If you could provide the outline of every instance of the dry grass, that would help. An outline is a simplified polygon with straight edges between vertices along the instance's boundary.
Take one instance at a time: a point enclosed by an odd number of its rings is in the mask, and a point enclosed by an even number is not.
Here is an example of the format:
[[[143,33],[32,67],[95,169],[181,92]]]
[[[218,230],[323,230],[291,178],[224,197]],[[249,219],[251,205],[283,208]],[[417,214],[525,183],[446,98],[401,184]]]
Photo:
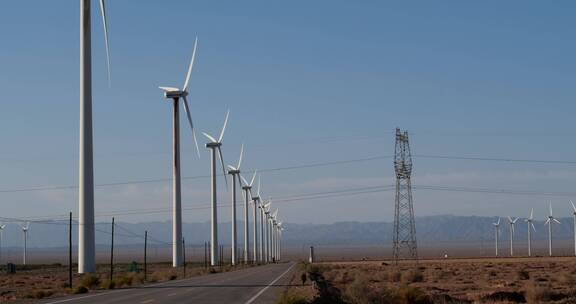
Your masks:
[[[361,304],[366,303],[515,303],[519,302],[536,303],[576,303],[576,258],[502,258],[500,259],[474,259],[421,261],[417,264],[407,262],[397,265],[379,262],[338,262],[317,264],[325,280],[341,291],[344,302]],[[313,303],[314,294],[313,287],[308,286],[308,294],[312,296],[305,297],[309,303]],[[305,294],[301,288],[297,294]]]
[[[114,280],[109,280],[109,265],[99,265],[95,275],[80,275],[73,272],[73,289],[68,288],[68,268],[61,265],[31,265],[24,268],[18,268],[17,273],[10,275],[4,274],[0,275],[0,303],[18,302],[24,299],[31,299],[52,298],[64,295],[86,293],[92,290],[123,288],[128,288],[146,283],[159,282],[183,278],[183,272],[182,268],[176,270],[171,267],[171,263],[156,263],[148,265],[148,274],[146,282],[143,273],[128,272],[129,264],[116,264],[114,272]],[[205,269],[199,265],[188,265],[186,271],[186,277],[190,277],[208,274],[209,270]],[[215,272],[231,271],[245,266],[239,266],[236,268],[224,267]]]

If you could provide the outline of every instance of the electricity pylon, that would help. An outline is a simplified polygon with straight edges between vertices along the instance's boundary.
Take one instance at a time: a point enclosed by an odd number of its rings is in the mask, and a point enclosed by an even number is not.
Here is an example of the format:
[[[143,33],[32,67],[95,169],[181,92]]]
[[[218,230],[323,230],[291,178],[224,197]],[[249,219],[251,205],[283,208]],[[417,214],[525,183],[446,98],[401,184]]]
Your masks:
[[[393,250],[394,259],[396,262],[400,259],[418,259],[413,201],[411,183],[412,163],[408,133],[407,131],[402,132],[397,127],[396,134],[395,155],[394,162],[396,177],[395,212],[394,221]]]

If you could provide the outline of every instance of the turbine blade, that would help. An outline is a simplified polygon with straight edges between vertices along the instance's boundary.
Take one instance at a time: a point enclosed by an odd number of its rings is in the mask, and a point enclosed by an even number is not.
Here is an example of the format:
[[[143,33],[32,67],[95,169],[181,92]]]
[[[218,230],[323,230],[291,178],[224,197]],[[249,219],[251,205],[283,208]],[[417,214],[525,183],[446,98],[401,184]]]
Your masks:
[[[244,144],[241,145],[241,150],[239,160],[237,167],[237,170],[240,170],[243,158],[244,148]]]
[[[104,0],[99,0],[100,6],[100,10],[102,18],[104,32],[105,40],[106,53],[107,63],[107,72],[108,82],[109,88],[111,85],[111,72],[110,55],[109,44],[108,31],[108,27],[106,11],[105,2]]]
[[[260,193],[261,189],[261,176],[259,176],[258,179],[258,185],[257,196],[260,197],[261,191]]]
[[[561,224],[561,222],[555,218],[553,218],[553,221],[559,224]]]
[[[224,124],[220,134],[218,142],[221,143],[223,139],[223,138],[227,125],[230,112],[228,109],[226,116]]]
[[[530,219],[531,220],[533,220],[533,208],[531,208]]]
[[[222,152],[220,147],[218,147],[218,153],[220,160],[224,177],[226,185],[228,188],[227,175],[225,169],[225,165],[223,159]]]
[[[253,176],[249,185],[250,186],[252,186],[255,180],[257,174],[257,170],[254,170]]]
[[[547,225],[550,223],[550,218],[548,218],[544,224]]]
[[[230,165],[227,166],[228,169],[233,171],[237,169],[236,168]]]
[[[572,206],[575,213],[576,213],[576,207],[571,199],[570,202]]]
[[[192,72],[195,59],[197,46],[198,39],[196,36],[191,60],[189,66],[186,78],[185,79],[184,85],[182,90],[187,92],[188,90],[189,83],[190,77]]]
[[[532,228],[536,233],[535,225],[532,223],[531,224]]]
[[[508,215],[508,219],[511,224],[513,221],[511,217],[509,216]]]
[[[200,159],[200,153],[198,145],[196,136],[195,129],[193,125],[193,122],[187,98],[184,95],[183,100],[184,108],[186,113],[189,124],[190,125],[194,141],[197,154]]]
[[[240,174],[240,179],[242,183],[246,186],[250,186],[249,185],[245,178],[241,175]]]
[[[499,216],[498,218],[497,225],[501,224],[500,223],[501,218]]]
[[[550,216],[553,216],[553,213],[551,203],[550,201],[549,206]]]
[[[204,132],[201,133],[206,137],[213,143],[217,143],[217,140],[215,138],[208,134]]]

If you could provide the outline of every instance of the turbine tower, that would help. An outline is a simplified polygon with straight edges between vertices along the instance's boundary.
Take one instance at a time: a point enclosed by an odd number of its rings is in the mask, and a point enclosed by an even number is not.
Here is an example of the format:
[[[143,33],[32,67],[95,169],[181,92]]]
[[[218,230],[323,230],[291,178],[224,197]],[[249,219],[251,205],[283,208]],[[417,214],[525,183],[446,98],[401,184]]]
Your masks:
[[[498,221],[495,223],[493,223],[493,225],[495,228],[495,256],[498,256],[499,254],[499,250],[498,246],[499,236],[500,218],[501,217],[498,217]]]
[[[545,221],[545,225],[548,225],[549,231],[549,256],[552,256],[552,226],[553,222],[556,222],[558,224],[560,224],[560,220],[559,222],[556,218],[554,218],[552,210],[551,201],[549,204],[549,209],[550,213],[546,222]]]
[[[192,133],[197,152],[199,157],[199,151],[191,114],[187,99],[188,93],[189,82],[195,60],[197,44],[198,41],[196,37],[193,49],[191,62],[190,62],[184,84],[182,89],[170,87],[159,87],[164,93],[165,98],[172,101],[173,111],[173,181],[172,185],[173,211],[173,217],[172,222],[173,226],[172,237],[172,263],[173,267],[179,267],[183,265],[182,219],[181,194],[181,178],[180,155],[180,139],[179,106],[180,99],[183,99],[183,104]]]
[[[210,255],[211,262],[211,266],[217,266],[219,254],[218,235],[217,203],[217,185],[216,180],[217,174],[216,170],[217,164],[217,153],[220,160],[225,180],[227,185],[226,172],[221,149],[223,137],[227,126],[229,115],[229,111],[228,111],[218,140],[203,131],[203,135],[211,141],[206,144],[206,148],[211,149],[211,245],[211,257]]]
[[[258,180],[258,187],[256,196],[252,196],[253,204],[253,240],[254,238],[253,245],[253,262],[257,264],[259,262],[258,245],[259,240],[258,237],[258,210],[261,198],[260,196],[261,184],[261,179],[259,175]]]
[[[245,196],[244,209],[244,260],[245,264],[249,264],[249,245],[250,241],[249,234],[249,203],[252,199],[251,194],[251,190],[257,173],[255,170],[251,182],[249,183],[245,180],[243,176],[240,176],[243,184],[242,188],[244,191]],[[254,228],[254,241],[256,238],[256,231]],[[256,217],[254,212],[254,221],[256,221]]]
[[[515,228],[515,223],[517,222],[518,218],[513,219],[510,217],[508,217],[508,219],[510,227],[510,256],[512,256],[514,255],[513,250],[513,243]]]
[[[1,224],[0,225],[0,264],[2,264],[2,243],[3,231],[6,226],[7,225]]]
[[[270,234],[271,236],[270,222],[271,218],[270,217],[271,202],[272,202],[270,198],[267,205],[266,203],[265,209],[264,207],[265,220],[264,224],[266,233],[265,232],[266,237],[265,242],[265,259],[266,263],[269,263],[271,259],[269,258],[271,257],[270,252]]]
[[[530,258],[531,254],[531,246],[532,240],[531,233],[533,229],[534,233],[536,231],[535,227],[533,223],[533,208],[532,208],[530,213],[530,217],[524,221],[528,222],[527,223],[528,227],[528,255]]]
[[[26,225],[21,226],[23,233],[23,265],[26,265],[27,263],[27,237],[29,229],[30,223],[28,222],[27,221]]]
[[[394,259],[397,263],[400,258],[418,259],[413,201],[411,183],[412,162],[408,135],[407,131],[402,132],[397,127],[396,132],[395,157],[394,163],[396,178],[395,213],[394,220],[393,251]]]
[[[237,251],[237,244],[236,209],[236,182],[238,181],[242,187],[241,180],[239,179],[240,173],[240,168],[241,168],[244,146],[242,143],[238,164],[236,167],[229,165],[228,174],[232,175],[232,226],[232,236],[231,240],[232,246],[231,265],[236,265],[236,261],[237,259],[236,255]],[[245,213],[246,216],[246,210]],[[246,223],[245,226],[246,229]]]
[[[93,149],[92,114],[92,90],[91,25],[91,0],[80,0],[80,114],[79,155],[79,196],[78,273],[91,273],[96,271],[95,254],[94,198]],[[110,58],[108,38],[108,30],[106,12],[104,0],[100,0],[100,10],[103,23],[107,62],[108,82],[110,85]]]
[[[574,253],[576,257],[576,207],[572,201],[571,199],[570,201],[571,205],[573,209],[574,227]]]

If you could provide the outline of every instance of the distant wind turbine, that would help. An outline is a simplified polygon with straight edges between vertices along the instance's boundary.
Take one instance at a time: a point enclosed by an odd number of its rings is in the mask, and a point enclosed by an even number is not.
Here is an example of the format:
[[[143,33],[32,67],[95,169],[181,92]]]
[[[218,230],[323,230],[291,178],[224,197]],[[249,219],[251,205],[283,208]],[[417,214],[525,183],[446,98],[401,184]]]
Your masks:
[[[510,217],[508,217],[508,219],[510,227],[510,256],[514,256],[513,247],[514,234],[515,230],[515,225],[518,219],[518,218],[513,219]]]
[[[6,226],[7,225],[1,224],[0,225],[0,265],[2,262],[2,243],[3,231]]]
[[[242,143],[238,164],[237,163],[236,167],[229,165],[228,168],[228,174],[232,175],[232,220],[232,249],[231,264],[236,266],[237,260],[236,254],[237,252],[237,246],[236,207],[236,182],[238,181],[242,187],[240,177],[240,170],[242,162],[244,147]],[[244,227],[246,228],[247,223]],[[245,214],[246,216],[246,209]]]
[[[574,227],[574,253],[576,257],[576,207],[572,201],[571,199],[570,201],[571,205],[573,209]]]
[[[257,173],[255,169],[252,179],[250,183],[245,180],[243,176],[240,176],[243,183],[242,190],[243,188],[245,196],[244,209],[244,261],[247,265],[249,261],[249,245],[250,241],[249,234],[249,203],[252,199],[251,194],[251,190]],[[256,228],[254,225],[253,238],[255,242],[256,239]],[[254,224],[256,220],[256,209],[254,209]]]
[[[270,253],[271,243],[270,243],[272,231],[272,229],[270,229],[270,222],[271,218],[270,211],[272,204],[272,198],[268,199],[268,204],[266,204],[266,208],[264,210],[264,217],[266,218],[266,222],[264,224],[266,232],[266,249],[264,250],[266,257],[266,263],[269,263],[272,257]]]
[[[548,225],[549,231],[549,256],[552,256],[552,226],[553,222],[557,222],[555,223],[560,224],[560,220],[559,222],[556,218],[554,218],[552,210],[551,201],[549,204],[549,208],[550,214],[548,217],[547,222],[546,220],[545,225]]]
[[[182,219],[181,194],[181,174],[180,151],[180,138],[179,103],[181,98],[192,133],[198,155],[199,151],[190,109],[187,101],[189,82],[196,55],[197,43],[198,41],[196,37],[194,44],[192,55],[184,83],[183,88],[181,89],[170,87],[159,87],[164,93],[165,98],[173,100],[173,181],[172,185],[173,207],[173,217],[172,222],[173,226],[172,237],[172,263],[173,267],[178,267],[183,265]]]
[[[228,121],[229,115],[229,111],[228,111],[219,137],[216,139],[212,136],[204,132],[203,135],[210,140],[206,145],[207,148],[211,150],[211,223],[211,266],[217,266],[219,254],[218,237],[218,233],[217,204],[217,185],[216,181],[217,173],[217,153],[220,160],[226,183],[227,185],[227,181],[224,162],[221,149],[222,142]]]
[[[28,221],[26,224],[21,226],[23,233],[23,240],[24,244],[23,249],[23,265],[26,265],[27,263],[27,235],[29,230],[30,224]]]
[[[258,235],[258,209],[260,205],[261,195],[260,196],[261,186],[261,178],[259,175],[258,180],[258,185],[257,192],[256,196],[252,196],[253,204],[253,240],[254,238],[253,245],[253,262],[257,264],[259,263],[258,244],[259,240]]]
[[[498,221],[495,223],[493,223],[493,224],[495,228],[495,255],[498,256],[499,254],[498,246],[499,236],[500,218],[501,217],[498,217]]]
[[[532,208],[530,213],[530,217],[524,221],[528,222],[527,223],[528,227],[528,256],[531,256],[531,243],[532,239],[531,235],[532,229],[535,233],[536,230],[535,227],[533,223],[533,208]]]
[[[80,14],[81,18],[80,25],[80,123],[79,146],[79,200],[78,269],[78,273],[91,273],[96,271],[95,252],[94,200],[93,147],[92,116],[92,70],[91,23],[91,0],[80,0]],[[101,16],[103,23],[106,52],[108,77],[108,83],[110,86],[110,58],[108,34],[108,28],[105,4],[104,0],[99,0]]]
[[[271,229],[271,258],[272,262],[277,262],[277,250],[276,252],[277,246],[276,247],[277,239],[277,221],[278,209],[276,209],[272,215],[271,218],[271,225],[270,223]]]

